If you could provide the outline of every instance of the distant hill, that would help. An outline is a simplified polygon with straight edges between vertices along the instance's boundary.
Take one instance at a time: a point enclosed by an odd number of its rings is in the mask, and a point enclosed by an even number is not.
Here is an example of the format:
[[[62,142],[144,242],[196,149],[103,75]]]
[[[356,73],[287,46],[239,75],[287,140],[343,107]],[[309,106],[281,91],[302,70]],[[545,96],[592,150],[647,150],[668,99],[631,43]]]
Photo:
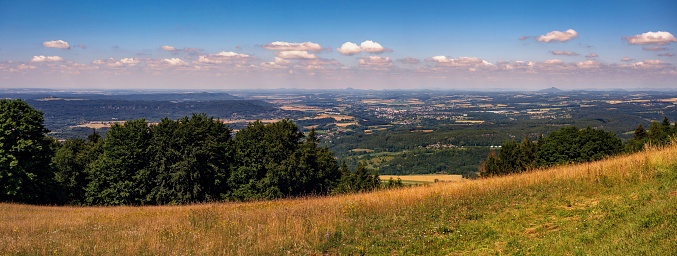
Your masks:
[[[566,91],[559,89],[555,87],[551,87],[546,89],[541,90],[537,91],[543,93],[548,93],[553,94],[562,93]]]

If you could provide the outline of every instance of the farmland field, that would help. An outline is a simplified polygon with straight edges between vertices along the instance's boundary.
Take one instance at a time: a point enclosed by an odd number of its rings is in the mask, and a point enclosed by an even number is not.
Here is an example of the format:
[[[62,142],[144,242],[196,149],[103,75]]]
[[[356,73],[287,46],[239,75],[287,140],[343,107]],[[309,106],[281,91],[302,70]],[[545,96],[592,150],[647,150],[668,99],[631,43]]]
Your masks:
[[[440,182],[448,182],[461,181],[463,180],[462,175],[437,174],[428,174],[426,175],[380,175],[380,179],[383,181],[387,181],[391,178],[394,180],[400,179],[406,183],[433,183],[437,181]]]

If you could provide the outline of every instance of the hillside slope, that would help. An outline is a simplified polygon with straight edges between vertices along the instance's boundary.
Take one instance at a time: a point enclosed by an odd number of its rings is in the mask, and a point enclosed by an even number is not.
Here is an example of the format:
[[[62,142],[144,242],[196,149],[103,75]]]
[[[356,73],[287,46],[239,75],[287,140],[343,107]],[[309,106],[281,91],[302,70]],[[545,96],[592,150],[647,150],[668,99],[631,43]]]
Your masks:
[[[677,255],[677,142],[670,147],[646,151],[593,163],[559,167],[510,176],[451,183],[437,183],[433,185],[352,195],[245,203],[221,203],[186,206],[138,207],[49,207],[7,204],[0,204],[0,254],[225,254],[238,255],[283,254],[414,254],[418,255],[463,254],[537,254],[554,255],[587,254],[648,254]]]

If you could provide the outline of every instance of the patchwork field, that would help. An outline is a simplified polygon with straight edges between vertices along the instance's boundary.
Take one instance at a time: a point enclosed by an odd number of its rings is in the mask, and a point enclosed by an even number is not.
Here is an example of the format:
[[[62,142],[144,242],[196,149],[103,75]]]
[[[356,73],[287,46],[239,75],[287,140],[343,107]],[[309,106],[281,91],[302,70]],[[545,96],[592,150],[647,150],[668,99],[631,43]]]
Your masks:
[[[111,207],[59,207],[0,203],[0,255],[195,255],[290,255],[493,255],[497,254],[574,255],[677,255],[677,144],[663,149],[652,149],[632,155],[617,157],[593,163],[566,166],[501,177],[453,182],[441,182],[428,185],[358,194],[243,203],[214,203],[184,206]]]

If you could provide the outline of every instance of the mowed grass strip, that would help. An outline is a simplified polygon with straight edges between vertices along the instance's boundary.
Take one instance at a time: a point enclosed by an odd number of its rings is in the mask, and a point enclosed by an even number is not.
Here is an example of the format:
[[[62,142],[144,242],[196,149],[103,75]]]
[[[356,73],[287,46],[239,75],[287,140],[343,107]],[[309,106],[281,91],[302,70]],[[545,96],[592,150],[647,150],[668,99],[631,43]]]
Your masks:
[[[296,255],[323,254],[417,255],[516,254],[563,255],[581,254],[604,255],[677,255],[677,145],[586,164],[559,167],[508,176],[469,181],[435,183],[430,185],[360,194],[245,203],[219,203],[184,206],[136,207],[58,207],[0,204],[0,255],[51,254],[141,255],[176,254],[267,255],[291,254]]]

